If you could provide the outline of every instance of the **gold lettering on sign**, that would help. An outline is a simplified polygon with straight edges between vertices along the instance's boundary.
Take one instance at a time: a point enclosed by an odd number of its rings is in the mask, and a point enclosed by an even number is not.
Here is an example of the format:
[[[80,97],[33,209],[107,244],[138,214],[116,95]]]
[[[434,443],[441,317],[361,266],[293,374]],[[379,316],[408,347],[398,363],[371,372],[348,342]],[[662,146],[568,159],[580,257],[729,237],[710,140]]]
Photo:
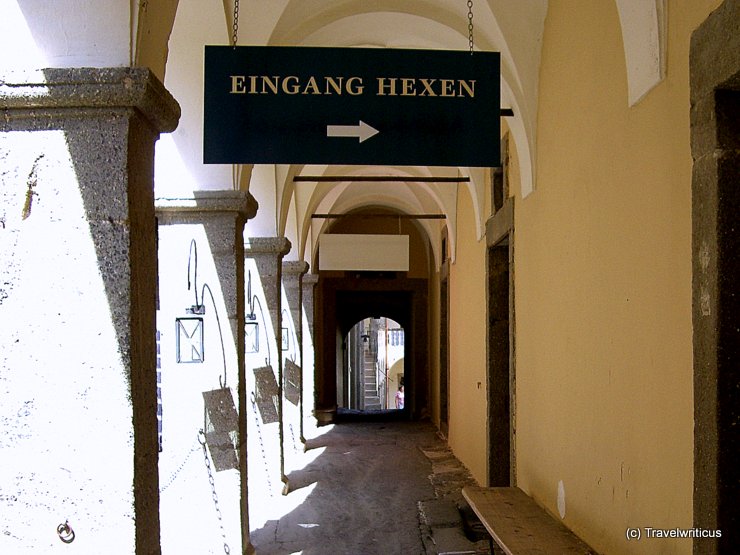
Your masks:
[[[416,80],[413,78],[401,78],[402,88],[401,96],[416,96],[415,83]]]
[[[321,93],[318,87],[315,77],[311,76],[308,80],[307,84],[302,93],[303,94],[309,94],[320,95]]]
[[[362,78],[358,77],[352,77],[347,80],[346,86],[348,93],[353,96],[362,95],[364,91],[364,87],[363,83]]]
[[[422,78],[420,81],[423,87],[423,89],[419,95],[420,96],[438,96],[433,89],[432,85],[438,80],[434,79],[426,79]]]
[[[331,88],[337,95],[341,95],[343,91],[343,86],[342,88],[343,81],[343,77],[337,77],[336,79],[331,77],[326,77],[326,94],[332,94],[329,90]]]
[[[475,98],[475,80],[438,79],[434,78],[411,78],[377,77],[377,96],[404,96],[411,97],[416,96],[457,98]]]
[[[339,95],[346,94],[353,96],[363,95],[365,88],[362,77],[354,76],[348,78],[340,76],[326,76],[322,77],[310,76],[303,78],[293,75],[286,76],[250,75],[230,75],[230,94],[293,95]],[[397,96],[412,97],[416,96],[454,98],[475,98],[475,90],[476,80],[457,79],[377,77],[376,96]]]
[[[242,94],[246,93],[246,89],[244,89],[244,76],[232,75],[231,78],[231,89],[230,94]]]
[[[378,84],[378,89],[377,96],[383,96],[387,95],[390,96],[397,96],[396,89],[396,78],[388,78],[380,77],[377,78]],[[390,81],[386,86],[386,80]]]
[[[280,77],[278,76],[271,77],[267,76],[261,76],[262,80],[262,87],[261,94],[268,94],[268,87],[272,94],[278,95],[278,88]]]
[[[294,94],[298,94],[300,87],[298,83],[298,77],[294,76],[288,76],[283,79],[282,84],[282,90],[287,94],[293,95]]]
[[[464,88],[470,98],[474,98],[475,94],[474,92],[475,86],[475,80],[465,81],[467,80],[458,80],[459,87],[458,88],[458,96],[461,97],[466,96],[461,92]]]

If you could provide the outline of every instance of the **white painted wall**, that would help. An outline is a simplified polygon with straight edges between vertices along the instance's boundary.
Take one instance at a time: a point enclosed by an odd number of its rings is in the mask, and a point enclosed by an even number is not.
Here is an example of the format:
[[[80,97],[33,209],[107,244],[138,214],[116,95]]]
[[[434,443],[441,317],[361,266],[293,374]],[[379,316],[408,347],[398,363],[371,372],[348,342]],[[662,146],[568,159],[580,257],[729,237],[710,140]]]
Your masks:
[[[125,0],[98,0],[94,2],[83,0],[0,0],[0,45],[3,53],[0,60],[0,67],[118,67],[131,65],[132,53],[132,25],[133,15],[132,2]]]
[[[231,164],[203,165],[203,68],[204,46],[210,44],[228,44],[229,34],[222,3],[217,0],[180,0],[169,45],[170,50],[164,84],[182,107],[182,114],[178,128],[167,138],[158,142],[156,152],[155,185],[157,196],[167,196],[174,193],[181,196],[192,190],[230,190],[234,188],[234,178]]]

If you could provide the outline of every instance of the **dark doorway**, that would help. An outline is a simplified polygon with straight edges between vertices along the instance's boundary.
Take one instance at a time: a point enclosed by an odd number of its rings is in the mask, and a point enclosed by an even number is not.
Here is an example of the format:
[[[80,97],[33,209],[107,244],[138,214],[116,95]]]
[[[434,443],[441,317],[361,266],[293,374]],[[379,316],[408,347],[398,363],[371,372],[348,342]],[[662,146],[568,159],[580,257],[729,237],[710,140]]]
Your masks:
[[[440,352],[439,356],[440,404],[440,432],[446,438],[449,430],[449,379],[448,356],[449,338],[448,315],[448,306],[449,302],[448,295],[448,280],[446,274],[441,281],[440,286],[440,335],[439,344]],[[446,260],[443,270],[447,268]]]
[[[346,349],[346,338],[357,322],[366,319],[388,318],[403,328],[404,372],[404,409],[400,411],[392,410],[406,418],[416,419],[428,413],[428,392],[429,382],[427,358],[428,352],[427,303],[427,280],[404,278],[385,279],[371,276],[353,276],[355,277],[319,278],[320,305],[317,309],[317,321],[322,323],[316,328],[318,343],[316,373],[316,406],[318,411],[338,412],[344,398],[344,369],[352,353]]]
[[[489,487],[507,487],[511,485],[511,404],[510,309],[511,304],[510,283],[510,253],[508,237],[501,242],[487,250],[488,278],[488,308],[488,411],[488,473]]]

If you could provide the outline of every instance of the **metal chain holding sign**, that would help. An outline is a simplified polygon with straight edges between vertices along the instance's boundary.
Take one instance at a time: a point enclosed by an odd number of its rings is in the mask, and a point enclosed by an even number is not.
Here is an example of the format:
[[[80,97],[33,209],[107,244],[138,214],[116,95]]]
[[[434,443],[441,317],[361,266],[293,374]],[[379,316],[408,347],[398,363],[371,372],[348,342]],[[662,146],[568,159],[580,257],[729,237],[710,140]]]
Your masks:
[[[238,38],[238,28],[239,6],[239,0],[234,0],[234,6],[233,27],[232,42],[232,46],[236,46]]]
[[[467,0],[468,12],[468,20],[469,42],[470,53],[472,56],[474,49],[473,23],[473,10],[472,12],[473,4],[473,0]]]

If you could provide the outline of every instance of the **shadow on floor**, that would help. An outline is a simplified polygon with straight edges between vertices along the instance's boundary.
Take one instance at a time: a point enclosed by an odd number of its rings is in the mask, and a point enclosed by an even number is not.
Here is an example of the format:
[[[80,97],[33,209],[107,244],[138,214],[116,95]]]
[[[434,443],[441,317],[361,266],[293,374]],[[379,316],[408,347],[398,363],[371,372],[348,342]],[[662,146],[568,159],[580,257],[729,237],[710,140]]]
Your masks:
[[[250,500],[250,518],[265,524],[250,532],[251,541],[259,554],[282,555],[297,553],[304,555],[373,555],[441,553],[434,541],[431,527],[420,519],[423,507],[420,503],[443,499],[445,486],[453,496],[466,483],[473,481],[462,465],[453,466],[454,458],[432,424],[397,419],[399,411],[389,411],[397,414],[372,415],[371,421],[343,421],[317,437],[307,439],[307,458],[315,451],[324,450],[304,466],[288,473],[290,492],[287,496],[275,495],[265,499]],[[435,465],[452,480],[441,479]],[[344,415],[353,419],[362,415]],[[468,553],[485,553],[472,550]]]

